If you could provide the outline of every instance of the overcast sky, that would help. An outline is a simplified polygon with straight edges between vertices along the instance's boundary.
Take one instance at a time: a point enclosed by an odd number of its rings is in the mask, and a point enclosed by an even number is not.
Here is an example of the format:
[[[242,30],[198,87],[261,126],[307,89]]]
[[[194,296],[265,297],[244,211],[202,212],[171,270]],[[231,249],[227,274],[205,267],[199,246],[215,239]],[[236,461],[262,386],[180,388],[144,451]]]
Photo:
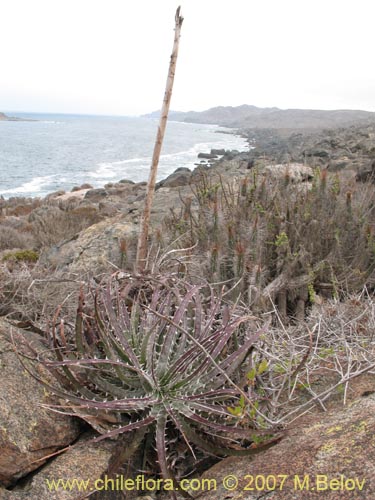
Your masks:
[[[219,105],[235,106],[245,103],[263,107],[330,109],[362,109],[375,111],[375,91],[374,36],[375,2],[370,0],[180,0],[45,0],[0,0],[0,110],[132,115],[148,112],[160,108],[163,96],[169,60],[173,42],[174,14],[179,3],[184,19],[171,108],[179,110],[200,110]]]

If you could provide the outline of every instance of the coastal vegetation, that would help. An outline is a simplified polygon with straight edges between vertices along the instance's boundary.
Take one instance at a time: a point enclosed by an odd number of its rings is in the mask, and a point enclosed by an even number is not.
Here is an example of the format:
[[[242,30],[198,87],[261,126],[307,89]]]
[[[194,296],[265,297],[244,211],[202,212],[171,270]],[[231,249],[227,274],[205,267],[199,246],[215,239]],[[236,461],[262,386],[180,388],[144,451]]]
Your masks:
[[[249,167],[242,154],[231,160],[223,159],[210,168],[198,167],[181,186],[168,187],[168,181],[155,192],[155,206],[164,208],[153,215],[147,262],[144,273],[134,272],[136,249],[137,220],[145,194],[145,186],[123,183],[106,187],[106,205],[97,190],[76,190],[68,198],[59,192],[43,200],[19,199],[3,200],[1,225],[9,231],[1,240],[1,313],[14,325],[37,333],[48,350],[43,354],[26,341],[22,349],[24,366],[45,385],[45,390],[58,396],[47,405],[53,410],[80,417],[100,433],[96,440],[108,437],[123,443],[128,430],[134,446],[116,447],[116,469],[133,460],[152,475],[161,470],[165,478],[183,478],[186,474],[203,472],[206,457],[255,452],[278,441],[298,417],[317,408],[326,409],[330,399],[347,401],[353,379],[374,371],[375,312],[373,299],[375,252],[373,194],[373,183],[358,183],[348,170],[333,173],[321,168],[292,164]],[[84,234],[93,256],[102,252],[99,234],[106,227],[108,244],[119,246],[115,259],[86,262],[83,269],[76,265],[85,253]],[[110,241],[110,227],[124,226],[123,237]],[[66,249],[76,247],[73,261],[66,260]],[[135,190],[138,194],[138,206],[128,202]],[[108,212],[108,204],[116,204],[116,213]],[[40,376],[41,365],[48,371],[49,376]],[[178,443],[179,456],[173,455]]]
[[[0,469],[0,482],[12,489],[20,478],[64,452],[110,440],[110,459],[102,472],[113,478],[124,470],[130,478],[140,472],[176,484],[186,477],[197,476],[225,456],[253,456],[275,445],[306,416],[350,400],[354,381],[375,372],[375,309],[373,297],[375,284],[374,129],[361,114],[359,126],[322,132],[278,129],[242,129],[254,149],[244,153],[226,151],[203,153],[212,163],[200,165],[192,172],[181,169],[156,185],[155,176],[168,111],[171,86],[167,87],[149,183],[135,183],[124,179],[95,190],[88,184],[74,187],[70,193],[55,192],[42,199],[18,198],[0,199],[0,313],[13,333],[4,337],[5,354],[11,342],[25,375],[43,387],[43,395],[38,401],[46,412],[68,420],[65,438],[69,446],[38,444],[38,458],[24,466],[17,453],[30,445],[16,447],[5,424],[1,426],[5,461],[21,464],[12,471]],[[285,119],[276,109],[266,111],[267,120]],[[253,107],[240,107],[245,127]],[[40,426],[37,420],[27,424],[24,438]],[[332,442],[321,445],[321,453],[332,453]],[[359,433],[368,430],[363,420],[355,427]],[[329,435],[343,428],[331,425],[326,431]],[[210,115],[221,113],[228,119],[228,110],[220,108]],[[335,114],[338,121],[348,118],[348,114]],[[177,10],[176,26],[183,22]],[[20,392],[6,386],[7,394]],[[171,70],[173,78],[175,61],[172,57]]]

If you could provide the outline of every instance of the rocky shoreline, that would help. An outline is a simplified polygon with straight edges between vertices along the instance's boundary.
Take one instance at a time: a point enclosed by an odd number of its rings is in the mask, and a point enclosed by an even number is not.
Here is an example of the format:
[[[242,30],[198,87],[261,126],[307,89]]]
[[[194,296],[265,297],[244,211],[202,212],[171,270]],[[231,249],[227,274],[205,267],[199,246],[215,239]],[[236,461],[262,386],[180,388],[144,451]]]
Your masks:
[[[281,165],[296,173],[297,179],[301,176],[311,177],[316,168],[332,173],[342,172],[344,177],[358,181],[372,179],[375,159],[375,125],[367,125],[331,130],[314,130],[242,129],[232,133],[240,134],[247,139],[250,149],[245,152],[218,150],[212,150],[208,153],[199,154],[194,169],[180,168],[157,183],[155,201],[152,217],[157,225],[173,210],[178,210],[181,205],[181,198],[192,196],[191,185],[198,179],[207,176],[229,182],[233,179],[245,178],[253,175],[253,172],[278,172]],[[9,233],[23,232],[27,238],[30,225],[34,226],[49,218],[66,216],[83,217],[83,224],[100,222],[110,218],[125,218],[132,224],[138,224],[146,192],[146,182],[134,182],[127,179],[123,179],[118,182],[108,183],[100,188],[94,188],[88,184],[74,187],[70,192],[61,191],[53,192],[43,198],[28,198],[14,197],[7,199],[0,198],[0,214]],[[59,260],[60,251],[55,249],[48,252],[54,255],[51,261],[55,265]],[[63,260],[74,258],[65,256]],[[16,237],[14,247],[18,246]],[[69,239],[70,231],[65,235]],[[64,246],[63,254],[67,252]],[[56,241],[60,248],[61,243]]]

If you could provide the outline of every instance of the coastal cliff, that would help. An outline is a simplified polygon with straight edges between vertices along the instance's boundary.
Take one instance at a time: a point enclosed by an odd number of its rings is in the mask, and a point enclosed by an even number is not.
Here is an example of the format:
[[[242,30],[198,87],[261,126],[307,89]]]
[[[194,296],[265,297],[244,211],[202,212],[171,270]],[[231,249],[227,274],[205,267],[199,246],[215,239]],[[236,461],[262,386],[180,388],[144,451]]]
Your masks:
[[[0,121],[18,121],[19,119],[20,118],[10,117],[5,114],[6,113],[1,112],[0,113]]]

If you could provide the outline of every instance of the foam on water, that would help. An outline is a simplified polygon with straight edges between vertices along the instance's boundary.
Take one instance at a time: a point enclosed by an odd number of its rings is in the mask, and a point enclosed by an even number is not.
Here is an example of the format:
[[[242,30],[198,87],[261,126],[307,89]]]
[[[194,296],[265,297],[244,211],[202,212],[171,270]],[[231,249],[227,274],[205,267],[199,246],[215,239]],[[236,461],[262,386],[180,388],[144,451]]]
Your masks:
[[[50,185],[52,180],[54,176],[40,176],[38,177],[34,177],[31,181],[23,183],[23,184],[14,188],[8,189],[2,192],[3,195],[28,195],[31,193],[38,193],[43,192],[43,187]]]
[[[242,137],[229,135],[231,134],[220,134],[226,138],[221,138],[212,142],[197,143],[189,149],[172,153],[161,154],[159,162],[157,179],[159,180],[172,173],[178,168],[183,167],[193,170],[198,160],[198,154],[201,152],[208,153],[213,149],[233,149],[244,150],[248,149],[246,142]],[[88,173],[89,177],[96,180],[95,184],[99,186],[103,184],[110,179],[115,180],[119,180],[125,178],[138,182],[147,180],[152,157],[145,157],[143,158],[134,158],[116,161],[108,163],[100,163],[95,170]]]
[[[100,163],[98,167],[95,171],[91,172],[88,173],[88,176],[93,178],[96,179],[108,179],[112,178],[116,176],[116,169],[113,168],[113,164],[109,163]]]

